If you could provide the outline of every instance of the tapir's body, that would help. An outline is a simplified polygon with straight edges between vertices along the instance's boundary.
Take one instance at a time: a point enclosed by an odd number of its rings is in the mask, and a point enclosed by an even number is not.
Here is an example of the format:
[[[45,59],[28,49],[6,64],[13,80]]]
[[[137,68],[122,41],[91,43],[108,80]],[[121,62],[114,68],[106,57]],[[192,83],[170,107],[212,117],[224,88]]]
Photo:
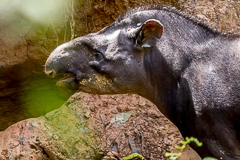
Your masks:
[[[127,14],[120,16],[118,20],[111,25],[98,32],[81,37],[75,39],[58,47],[50,56],[46,64],[46,73],[54,78],[61,73],[70,73],[71,76],[59,82],[58,85],[86,92],[100,94],[108,94],[131,93],[138,94],[150,100],[155,103],[161,112],[177,126],[184,137],[191,136],[198,138],[203,143],[202,147],[191,146],[198,152],[201,157],[211,156],[219,159],[232,160],[240,159],[240,35],[233,35],[223,34],[210,28],[178,11],[164,7],[150,6],[152,7],[144,7],[129,11]]]

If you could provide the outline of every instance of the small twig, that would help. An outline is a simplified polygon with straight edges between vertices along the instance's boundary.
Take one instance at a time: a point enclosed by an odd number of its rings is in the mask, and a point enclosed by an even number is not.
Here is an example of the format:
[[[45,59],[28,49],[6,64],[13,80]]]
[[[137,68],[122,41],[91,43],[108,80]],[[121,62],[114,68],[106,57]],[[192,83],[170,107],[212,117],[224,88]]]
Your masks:
[[[51,25],[53,30],[56,37],[56,45],[59,46],[59,39],[56,29],[54,27],[52,20],[51,21]]]
[[[66,1],[64,1],[65,7],[68,13],[70,14],[70,11],[66,3]]]
[[[66,42],[67,30],[67,19],[68,19],[66,15],[66,12],[65,14],[65,20],[64,24],[65,22],[64,27],[65,25],[64,32],[64,42]]]
[[[143,142],[142,129],[141,127],[140,135],[141,139],[140,138],[141,142],[141,147],[142,155],[144,152],[143,144],[144,146]]]
[[[71,40],[73,40],[75,36],[75,27],[74,14],[74,0],[72,0],[72,4],[71,13],[71,19],[70,23],[71,33]]]
[[[105,9],[105,5],[106,7],[107,0],[105,0],[104,7],[104,11]]]
[[[17,145],[13,145],[9,148],[11,149],[15,148],[20,145],[20,141]]]
[[[64,26],[65,24],[64,37],[64,42],[66,42],[67,30],[67,24],[68,16],[70,13],[69,9],[67,5],[66,1],[64,1],[65,7],[64,11],[65,13],[65,22]]]
[[[106,129],[110,128],[113,123],[109,122],[109,124],[107,125],[105,129],[108,130]]]
[[[13,145],[9,148],[11,149],[15,148],[20,145],[24,145],[24,141],[25,137],[22,137],[18,138],[18,144],[14,145]]]
[[[106,127],[104,119],[102,115],[99,115],[100,119],[102,122],[104,129],[105,131],[105,127]]]
[[[121,152],[123,152],[128,146],[128,144],[125,144],[122,149]]]
[[[88,24],[88,19],[85,9],[83,10],[85,11],[83,11],[86,18],[85,17],[86,20],[85,21],[87,32],[89,31]]]
[[[114,153],[116,152],[111,152],[114,156],[116,158],[119,160],[121,160],[121,158],[116,154]]]
[[[96,27],[93,20],[93,15],[91,21],[92,19],[92,23],[94,28],[93,27],[92,31],[96,31]]]
[[[107,143],[108,148],[109,147],[112,145],[122,132],[123,131],[120,131],[117,136],[113,139],[109,145]]]

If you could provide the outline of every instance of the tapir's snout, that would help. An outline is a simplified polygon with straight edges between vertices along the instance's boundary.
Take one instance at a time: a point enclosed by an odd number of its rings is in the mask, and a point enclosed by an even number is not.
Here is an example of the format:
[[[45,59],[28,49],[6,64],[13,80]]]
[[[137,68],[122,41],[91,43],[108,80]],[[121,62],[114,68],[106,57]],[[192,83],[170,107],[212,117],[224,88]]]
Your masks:
[[[68,42],[57,47],[50,55],[47,60],[45,64],[45,72],[49,77],[54,78],[59,74],[62,73],[64,73],[67,68],[66,69],[66,65],[65,67],[67,60],[68,62],[70,58],[69,55],[69,51],[67,49],[69,45]]]
[[[45,71],[46,75],[52,78],[61,77],[60,81],[56,84],[62,87],[66,87],[72,89],[77,89],[78,87],[78,82],[83,79],[84,75],[80,70],[80,66],[81,62],[79,62],[80,57],[79,57],[77,52],[73,45],[69,42],[68,42],[57,47],[50,55],[47,60],[45,64]]]

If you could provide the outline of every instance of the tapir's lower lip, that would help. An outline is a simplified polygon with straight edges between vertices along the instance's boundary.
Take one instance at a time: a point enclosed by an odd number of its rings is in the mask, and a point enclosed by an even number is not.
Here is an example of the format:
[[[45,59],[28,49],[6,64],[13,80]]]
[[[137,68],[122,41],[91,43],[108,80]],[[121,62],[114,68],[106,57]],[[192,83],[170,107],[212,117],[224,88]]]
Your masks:
[[[58,81],[56,84],[57,86],[70,89],[73,90],[77,90],[79,85],[79,84],[78,80],[74,77],[70,78],[64,79]]]
[[[78,89],[79,81],[77,79],[75,74],[71,73],[65,73],[57,76],[59,77],[63,77],[55,84],[58,86],[63,88],[67,88],[72,90],[76,90]]]

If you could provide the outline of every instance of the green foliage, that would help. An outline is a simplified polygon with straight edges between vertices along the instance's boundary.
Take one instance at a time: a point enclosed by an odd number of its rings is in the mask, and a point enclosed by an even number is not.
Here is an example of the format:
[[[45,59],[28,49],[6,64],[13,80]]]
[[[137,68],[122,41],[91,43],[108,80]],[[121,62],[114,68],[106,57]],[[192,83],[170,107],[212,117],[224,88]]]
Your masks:
[[[49,24],[55,19],[60,18],[63,16],[64,12],[61,11],[65,8],[64,4],[67,3],[63,0],[40,0],[42,1],[36,0],[23,0],[19,1],[9,2],[9,0],[0,0],[0,6],[1,16],[6,17],[13,17],[21,15],[23,17],[29,21],[33,23],[43,24],[44,25]],[[14,18],[10,18],[6,19],[6,18],[3,20],[9,21],[14,20]],[[13,23],[16,24],[18,23]]]
[[[183,151],[186,147],[186,145],[192,143],[190,142],[194,142],[198,147],[201,147],[202,145],[202,143],[197,140],[199,139],[192,137],[188,138],[187,136],[185,139],[185,141],[180,141],[181,145],[182,146],[176,146],[174,147],[180,151],[179,153],[171,153],[167,152],[165,153],[165,157],[167,157],[172,160],[176,160],[177,159],[181,156]],[[132,160],[136,159],[135,160],[139,159],[143,160],[144,158],[143,156],[137,153],[134,153],[132,154],[127,157],[123,157],[123,160]],[[206,157],[202,160],[218,160],[218,159],[211,157]]]
[[[202,143],[197,140],[199,139],[192,137],[188,138],[187,136],[185,139],[187,141],[181,141],[179,142],[183,145],[179,146],[176,146],[174,147],[180,151],[179,153],[172,153],[166,152],[165,157],[169,157],[169,159],[174,160],[180,157],[182,153],[183,150],[185,149],[186,145],[192,142],[195,142],[197,146],[201,147],[202,145]],[[208,158],[207,160],[209,160]]]
[[[182,153],[183,152],[176,153],[172,153],[166,152],[165,155],[165,157],[169,157],[169,159],[174,160],[180,157]]]
[[[145,158],[143,156],[137,153],[134,153],[132,154],[127,157],[123,157],[123,160],[128,160],[139,159],[143,160]]]
[[[181,155],[187,144],[192,143],[190,142],[195,142],[198,147],[201,147],[202,145],[202,143],[197,140],[199,139],[192,137],[188,138],[187,136],[185,139],[187,141],[181,141],[179,142],[183,145],[179,146],[176,146],[174,147],[180,151],[179,153],[171,153],[167,152],[165,153],[165,157],[169,157],[169,159],[173,160],[178,159]],[[211,157],[206,157],[202,160],[218,160],[218,159]]]
[[[206,157],[202,160],[218,160],[216,158],[210,157]]]

